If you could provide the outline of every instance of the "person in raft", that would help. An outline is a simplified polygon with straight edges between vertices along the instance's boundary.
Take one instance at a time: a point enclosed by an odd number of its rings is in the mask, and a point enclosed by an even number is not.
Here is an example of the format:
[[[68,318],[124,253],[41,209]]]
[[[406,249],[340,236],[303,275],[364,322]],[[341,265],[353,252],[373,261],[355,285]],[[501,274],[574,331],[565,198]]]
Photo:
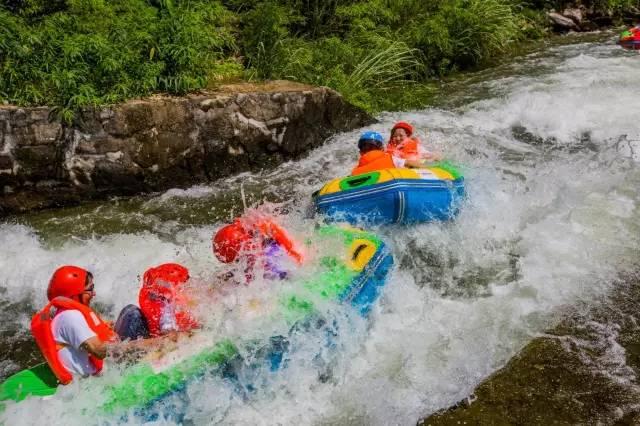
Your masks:
[[[303,254],[299,246],[283,228],[267,217],[255,215],[258,217],[246,216],[238,218],[232,223],[224,226],[217,231],[212,240],[214,256],[223,263],[238,263],[244,267],[245,282],[253,281],[257,271],[262,270],[264,279],[284,279],[288,276],[287,263],[291,260],[298,264],[303,264]],[[235,278],[233,273],[224,277],[228,279]]]
[[[184,285],[189,279],[189,270],[178,263],[165,263],[151,268],[145,271],[138,297],[139,308],[134,305],[127,305],[120,314],[114,328],[120,338],[133,340],[159,337],[182,332],[187,332],[200,327],[190,310],[191,302]]]
[[[351,175],[358,175],[384,169],[410,167],[414,168],[425,167],[422,161],[410,159],[404,159],[400,157],[392,155],[384,150],[384,138],[380,133],[372,131],[367,131],[362,134],[358,142],[358,146],[360,153],[360,158],[357,166],[352,171]]]
[[[407,160],[412,160],[417,161],[421,159],[429,161],[438,161],[442,159],[439,154],[430,152],[421,147],[419,139],[413,135],[414,129],[409,123],[401,121],[395,124],[391,131],[390,138],[385,151],[395,156]]]
[[[111,327],[89,306],[95,294],[92,273],[80,267],[68,265],[59,268],[54,272],[50,280],[47,291],[48,304],[33,316],[31,324],[31,331],[38,346],[59,382],[66,385],[78,376],[86,377],[100,373],[103,367],[103,360],[107,354],[107,343],[113,341],[117,338]]]

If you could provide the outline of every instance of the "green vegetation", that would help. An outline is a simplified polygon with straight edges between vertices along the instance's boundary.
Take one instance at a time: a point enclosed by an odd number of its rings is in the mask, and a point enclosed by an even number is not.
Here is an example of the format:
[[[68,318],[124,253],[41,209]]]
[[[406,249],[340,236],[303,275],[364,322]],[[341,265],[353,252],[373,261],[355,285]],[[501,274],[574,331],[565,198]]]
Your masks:
[[[507,52],[516,42],[542,37],[546,34],[544,10],[564,7],[568,1],[531,0],[184,0],[0,0],[0,101],[26,106],[47,104],[54,106],[58,114],[69,121],[80,108],[116,102],[157,92],[177,94],[209,87],[233,79],[289,79],[335,88],[353,102],[370,110],[411,105],[411,100],[402,97],[413,84],[483,64]],[[592,0],[590,6],[620,14],[630,7],[640,7],[640,0]]]

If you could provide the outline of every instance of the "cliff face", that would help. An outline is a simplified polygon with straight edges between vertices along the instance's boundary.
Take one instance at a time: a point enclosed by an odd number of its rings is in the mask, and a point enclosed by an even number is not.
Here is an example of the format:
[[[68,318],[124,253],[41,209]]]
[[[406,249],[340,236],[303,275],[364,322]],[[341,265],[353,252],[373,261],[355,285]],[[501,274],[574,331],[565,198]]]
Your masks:
[[[264,168],[295,158],[320,145],[334,133],[361,127],[373,121],[365,112],[344,102],[339,93],[327,88],[316,88],[288,82],[276,82],[260,86],[227,86],[216,92],[193,95],[181,98],[161,97],[132,101],[112,107],[82,112],[73,125],[67,126],[54,118],[51,109],[46,107],[34,108],[0,107],[0,215],[71,204],[112,195],[130,195],[192,185],[196,183],[210,181],[239,172]]]

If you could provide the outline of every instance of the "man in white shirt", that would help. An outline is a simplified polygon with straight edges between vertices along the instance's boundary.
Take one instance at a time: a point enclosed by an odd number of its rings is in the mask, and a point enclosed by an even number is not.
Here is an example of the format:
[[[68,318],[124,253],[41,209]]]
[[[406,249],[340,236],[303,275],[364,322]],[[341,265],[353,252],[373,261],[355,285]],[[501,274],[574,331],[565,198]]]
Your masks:
[[[102,360],[106,355],[106,346],[91,329],[80,311],[74,310],[65,310],[54,317],[52,323],[52,331],[56,343],[64,347],[58,351],[58,356],[61,363],[74,375],[88,376],[96,373],[96,369],[89,360],[89,353]]]
[[[98,336],[96,327],[109,328],[89,307],[91,301],[95,294],[92,274],[84,269],[73,266],[63,266],[55,271],[52,277],[47,290],[49,301],[61,296],[75,302],[75,307],[57,308],[57,312],[51,321],[51,331],[56,347],[58,359],[64,368],[73,375],[88,376],[97,373],[95,362],[90,361],[90,355],[99,360],[105,359],[107,353],[106,342]],[[88,320],[93,322],[94,327],[89,325]]]

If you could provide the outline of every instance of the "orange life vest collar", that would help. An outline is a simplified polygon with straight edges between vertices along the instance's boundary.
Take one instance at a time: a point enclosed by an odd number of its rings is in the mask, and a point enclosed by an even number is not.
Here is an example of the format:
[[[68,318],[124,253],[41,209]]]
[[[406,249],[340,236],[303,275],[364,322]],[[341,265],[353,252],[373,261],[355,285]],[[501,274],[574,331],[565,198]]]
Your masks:
[[[57,352],[65,346],[60,344],[55,341],[52,330],[52,323],[55,313],[65,310],[76,310],[81,312],[88,325],[96,334],[101,341],[109,341],[114,340],[116,336],[112,329],[99,316],[99,315],[88,306],[65,297],[57,297],[52,300],[41,310],[32,317],[31,326],[31,331],[37,344],[50,367],[58,379],[60,383],[67,384],[71,382],[73,378],[71,374],[60,361]],[[89,359],[98,374],[103,368],[103,361],[89,354]],[[53,307],[56,312],[52,315]]]
[[[390,141],[387,146],[386,152],[393,155],[406,160],[419,160],[419,141],[415,138],[407,138],[400,143],[396,144]]]
[[[395,168],[392,155],[381,150],[373,150],[361,155],[357,168],[356,166],[352,171],[351,175],[357,175],[383,169]]]

